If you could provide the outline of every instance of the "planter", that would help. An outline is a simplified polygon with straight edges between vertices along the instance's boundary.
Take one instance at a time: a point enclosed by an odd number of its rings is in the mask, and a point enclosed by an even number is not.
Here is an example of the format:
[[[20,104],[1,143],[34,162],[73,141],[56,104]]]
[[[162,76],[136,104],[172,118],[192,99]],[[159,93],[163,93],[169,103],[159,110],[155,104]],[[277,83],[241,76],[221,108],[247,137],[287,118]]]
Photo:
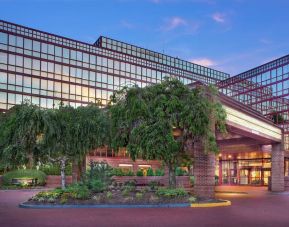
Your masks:
[[[61,176],[53,175],[48,175],[46,179],[46,186],[49,187],[60,187],[61,185]],[[66,184],[71,184],[72,182],[72,176],[66,176]]]

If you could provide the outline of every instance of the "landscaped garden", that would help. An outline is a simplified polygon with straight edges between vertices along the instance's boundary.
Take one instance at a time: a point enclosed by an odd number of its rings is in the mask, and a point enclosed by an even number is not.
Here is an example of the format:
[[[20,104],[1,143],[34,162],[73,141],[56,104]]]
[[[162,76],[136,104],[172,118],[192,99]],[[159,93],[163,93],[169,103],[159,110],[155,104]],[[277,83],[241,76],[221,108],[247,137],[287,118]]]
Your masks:
[[[24,204],[32,204],[36,205],[43,204],[48,204],[52,205],[61,204],[134,204],[157,204],[180,203],[191,203],[196,201],[196,198],[188,193],[184,188],[168,188],[162,187],[158,181],[152,181],[145,185],[138,185],[136,181],[132,180],[123,183],[114,181],[113,179],[114,169],[102,162],[91,162],[89,171],[87,172],[85,177],[83,177],[82,181],[76,184],[72,184],[64,189],[58,188],[53,190],[40,192]]]
[[[193,202],[200,196],[202,200],[212,199],[212,195],[201,194],[201,187],[196,187],[194,191],[195,195],[191,195],[184,188],[178,188],[177,176],[189,175],[181,166],[191,166],[194,161],[194,156],[203,157],[215,160],[214,153],[218,152],[215,136],[215,130],[225,133],[225,122],[226,114],[218,100],[214,89],[201,86],[194,89],[190,89],[178,80],[166,78],[162,83],[141,88],[134,86],[130,88],[126,87],[114,93],[108,106],[103,107],[93,104],[83,107],[75,108],[62,104],[53,109],[42,109],[28,102],[15,106],[5,113],[0,114],[0,165],[3,173],[3,185],[17,187],[30,187],[41,186],[45,184],[45,175],[61,175],[61,187],[54,190],[39,193],[27,203],[51,203],[56,204],[79,203],[108,204],[153,204]],[[135,172],[110,167],[104,163],[92,163],[88,169],[82,164],[90,150],[105,146],[116,152],[124,147],[133,161],[139,158],[147,161],[152,160],[159,160],[167,170],[166,187],[160,180],[152,180],[140,184],[137,179],[144,177],[164,177],[164,169],[148,169]],[[207,176],[207,184],[213,186],[215,182],[214,171]],[[191,177],[191,183],[200,186],[202,181],[199,177]],[[73,184],[68,186],[66,180],[67,173],[72,175]],[[205,166],[193,165],[194,171],[206,170]],[[116,178],[124,176],[132,178],[124,181]]]

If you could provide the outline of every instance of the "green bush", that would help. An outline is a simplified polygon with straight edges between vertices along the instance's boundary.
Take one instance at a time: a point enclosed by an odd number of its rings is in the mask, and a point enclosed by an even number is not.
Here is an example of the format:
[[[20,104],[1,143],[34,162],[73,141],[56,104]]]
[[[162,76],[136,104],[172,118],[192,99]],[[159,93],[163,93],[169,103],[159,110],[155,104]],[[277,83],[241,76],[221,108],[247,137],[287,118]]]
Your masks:
[[[137,192],[135,196],[136,196],[136,199],[142,199],[143,197],[143,193]]]
[[[90,161],[90,168],[85,177],[84,181],[88,188],[95,192],[101,192],[107,189],[112,183],[112,178],[111,180],[112,174],[112,168],[105,162],[100,162]]]
[[[112,199],[113,195],[112,192],[108,191],[106,194],[106,198],[108,199]]]
[[[177,167],[175,172],[176,176],[184,176],[188,175],[187,171],[186,171],[179,167]]]
[[[170,188],[159,188],[156,193],[158,196],[165,197],[171,197],[169,198],[176,197],[183,197],[189,194],[182,188],[174,188],[176,189]]]
[[[150,181],[148,184],[149,187],[151,191],[154,191],[158,189],[160,185],[161,185],[159,181]]]
[[[123,169],[119,168],[113,168],[111,174],[112,172],[112,176],[133,176],[135,175],[133,171],[129,170],[130,171],[124,171]]]
[[[154,172],[152,168],[148,168],[147,172],[147,176],[154,176]]]
[[[2,184],[5,185],[11,185],[13,177],[14,178],[33,178],[37,179],[37,184],[35,185],[45,185],[46,175],[44,172],[38,170],[32,169],[22,169],[18,170],[14,170],[6,173],[2,176]]]
[[[50,201],[60,198],[63,193],[63,190],[59,189],[56,189],[52,191],[44,191],[40,192],[33,197],[33,200],[40,201]]]
[[[138,176],[144,176],[143,171],[142,170],[138,170],[136,174]]]
[[[73,198],[74,199],[88,199],[90,195],[90,194],[89,190],[87,186],[83,184],[73,184],[71,185],[65,189],[65,193],[68,193],[69,197]]]
[[[60,175],[60,166],[57,164],[42,164],[41,166],[40,164],[39,170],[43,171],[46,175]],[[68,175],[72,175],[72,166],[73,165],[69,164],[65,167],[65,174]]]
[[[194,176],[190,176],[190,182],[193,187],[194,185],[195,180]]]
[[[102,192],[107,189],[107,187],[102,181],[97,179],[94,179],[90,181],[88,185],[88,188],[93,192],[97,192],[95,193]]]
[[[156,169],[155,172],[155,176],[164,176],[164,170],[162,169]]]

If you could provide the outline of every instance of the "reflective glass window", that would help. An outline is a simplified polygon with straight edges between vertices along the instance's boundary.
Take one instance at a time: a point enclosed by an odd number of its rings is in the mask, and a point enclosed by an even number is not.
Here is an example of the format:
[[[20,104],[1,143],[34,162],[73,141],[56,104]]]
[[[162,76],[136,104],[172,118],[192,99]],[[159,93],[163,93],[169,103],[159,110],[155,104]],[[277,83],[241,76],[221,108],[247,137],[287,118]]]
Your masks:
[[[24,77],[20,75],[16,75],[16,85],[21,86],[23,86],[22,82],[23,78]]]
[[[3,72],[0,72],[0,83],[7,83],[7,73]]]
[[[30,50],[32,50],[32,40],[28,39],[24,39],[24,48]]]
[[[22,48],[23,48],[23,38],[21,37],[17,37],[16,40],[16,46]]]
[[[33,50],[36,51],[40,52],[40,42],[36,41],[33,40]]]
[[[8,42],[8,35],[2,32],[0,32],[0,43],[7,44]]]
[[[25,75],[23,82],[24,87],[31,87],[31,77],[26,77]]]
[[[7,54],[5,53],[0,52],[0,63],[5,64],[7,64]]]
[[[12,35],[9,35],[9,45],[16,46],[16,36]]]
[[[0,92],[0,102],[5,103],[7,102],[7,93],[5,92]]]

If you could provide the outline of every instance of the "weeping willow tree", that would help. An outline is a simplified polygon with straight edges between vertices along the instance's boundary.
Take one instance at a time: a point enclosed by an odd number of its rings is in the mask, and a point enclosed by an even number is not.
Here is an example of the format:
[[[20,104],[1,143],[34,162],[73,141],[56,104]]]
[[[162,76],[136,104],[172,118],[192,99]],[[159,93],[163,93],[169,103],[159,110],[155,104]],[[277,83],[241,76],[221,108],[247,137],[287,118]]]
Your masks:
[[[65,167],[67,163],[76,160],[82,160],[89,151],[107,143],[108,128],[108,123],[107,116],[104,110],[95,105],[89,105],[85,107],[80,107],[76,109],[72,107],[62,105],[57,109],[46,111],[49,116],[50,122],[45,128],[42,143],[43,152],[47,155],[49,160],[60,164],[61,174],[61,183],[63,190],[65,187]]]
[[[34,163],[39,157],[39,140],[43,132],[45,123],[45,118],[41,109],[27,101],[26,100],[23,104],[14,106],[9,110],[1,115],[0,122],[0,158],[2,166],[12,169],[24,165],[28,168],[32,168]]]
[[[169,183],[171,187],[176,187],[176,179],[175,172],[176,168],[179,164],[180,157],[188,151],[193,149],[194,142],[201,141],[204,148],[204,152],[217,152],[218,148],[216,143],[215,136],[210,127],[212,120],[220,131],[225,132],[225,121],[226,115],[220,103],[215,98],[211,99],[217,94],[216,89],[210,88],[198,87],[192,90],[176,79],[166,79],[158,84],[148,86],[144,88],[140,88],[136,86],[129,88],[125,87],[112,96],[110,111],[111,119],[111,145],[115,151],[122,147],[127,147],[128,152],[134,161],[138,156],[146,160],[151,160],[156,159],[164,162],[168,168],[169,172]]]

